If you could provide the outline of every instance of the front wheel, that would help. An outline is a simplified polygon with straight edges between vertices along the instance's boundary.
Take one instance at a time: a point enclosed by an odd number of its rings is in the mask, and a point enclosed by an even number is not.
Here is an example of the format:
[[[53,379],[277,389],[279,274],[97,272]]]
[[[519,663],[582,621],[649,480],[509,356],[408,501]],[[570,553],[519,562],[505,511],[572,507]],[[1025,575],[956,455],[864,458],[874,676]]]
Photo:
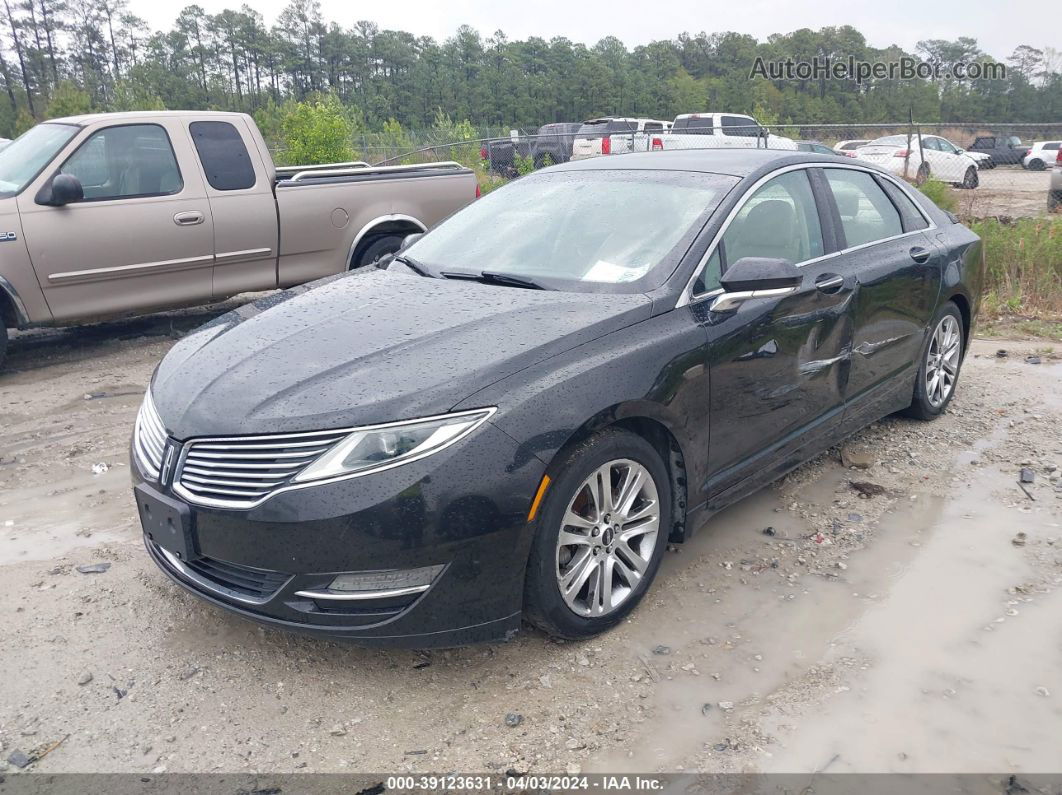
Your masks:
[[[965,189],[973,189],[978,187],[979,183],[979,176],[975,167],[970,166],[965,173],[963,181],[960,185]]]
[[[904,412],[910,416],[924,420],[934,419],[943,413],[954,394],[962,361],[965,342],[962,317],[956,305],[949,301],[936,314],[930,328],[930,333],[923,347],[911,405]]]
[[[557,467],[539,516],[525,583],[525,609],[528,620],[553,636],[574,640],[591,637],[613,627],[635,608],[649,587],[659,567],[671,522],[671,489],[666,467],[657,450],[643,438],[621,429],[606,429],[573,448]]]

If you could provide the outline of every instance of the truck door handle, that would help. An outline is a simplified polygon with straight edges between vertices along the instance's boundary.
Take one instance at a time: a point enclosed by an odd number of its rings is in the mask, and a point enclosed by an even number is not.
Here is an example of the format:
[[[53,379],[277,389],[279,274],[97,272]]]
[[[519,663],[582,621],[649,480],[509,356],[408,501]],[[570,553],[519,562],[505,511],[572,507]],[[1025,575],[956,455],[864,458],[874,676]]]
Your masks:
[[[923,247],[916,246],[909,249],[909,254],[914,262],[922,264],[928,261],[931,255],[931,252]]]
[[[205,219],[204,213],[197,211],[189,211],[175,214],[173,217],[174,223],[180,226],[189,226],[203,223]]]
[[[815,285],[818,290],[825,293],[835,293],[843,286],[844,282],[843,276],[835,274],[821,274],[815,281]]]

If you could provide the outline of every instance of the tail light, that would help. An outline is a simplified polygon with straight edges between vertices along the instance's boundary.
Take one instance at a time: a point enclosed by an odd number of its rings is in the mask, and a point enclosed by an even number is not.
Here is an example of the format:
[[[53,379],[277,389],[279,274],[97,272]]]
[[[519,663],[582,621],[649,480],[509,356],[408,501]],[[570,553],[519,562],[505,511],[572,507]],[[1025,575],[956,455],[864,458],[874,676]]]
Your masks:
[[[651,144],[651,149],[654,151],[658,151],[663,150],[663,146],[662,139],[657,137],[653,137]]]
[[[1057,155],[1056,156],[1056,165],[1062,166],[1062,148],[1060,148]]]
[[[901,158],[906,158],[912,154],[911,150],[905,149],[899,149],[894,155],[894,157]]]
[[[475,192],[475,199],[477,199],[481,197],[481,190],[480,186],[477,181]]]
[[[845,151],[844,154],[849,157],[855,158],[858,157],[857,153],[854,151]]]
[[[606,135],[601,140],[601,154],[606,155],[611,154],[611,141],[610,137]]]
[[[485,160],[488,159],[488,153],[486,147],[481,147],[480,151],[480,155],[481,159]]]

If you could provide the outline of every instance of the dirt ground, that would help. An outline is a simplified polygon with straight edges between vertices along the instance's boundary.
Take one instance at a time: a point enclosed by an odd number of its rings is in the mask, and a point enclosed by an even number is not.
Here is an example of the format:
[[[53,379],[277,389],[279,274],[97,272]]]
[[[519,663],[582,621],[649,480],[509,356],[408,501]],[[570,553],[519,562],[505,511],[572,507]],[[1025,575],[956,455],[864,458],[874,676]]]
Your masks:
[[[981,218],[993,216],[1008,217],[1042,216],[1047,214],[1047,194],[1052,170],[1038,171],[1028,171],[1019,166],[1001,166],[997,168],[979,171],[980,186],[972,191],[960,190],[955,191],[959,206],[958,212],[964,217]]]
[[[130,494],[126,444],[149,373],[177,336],[216,313],[214,308],[83,329],[18,335],[0,382],[0,759],[42,756],[24,770],[134,772],[572,772],[739,771],[1056,772],[1062,769],[1062,496],[1062,365],[1044,342],[976,341],[949,414],[932,424],[890,417],[858,434],[840,451],[832,451],[711,520],[691,542],[670,553],[645,603],[617,630],[588,643],[557,643],[528,628],[512,643],[432,653],[363,650],[261,629],[185,595],[147,560]],[[850,481],[880,484],[885,494],[862,499]],[[1017,481],[1024,465],[1034,478],[1023,490]],[[110,564],[101,573],[80,573],[86,564]],[[0,774],[17,768],[2,760]]]

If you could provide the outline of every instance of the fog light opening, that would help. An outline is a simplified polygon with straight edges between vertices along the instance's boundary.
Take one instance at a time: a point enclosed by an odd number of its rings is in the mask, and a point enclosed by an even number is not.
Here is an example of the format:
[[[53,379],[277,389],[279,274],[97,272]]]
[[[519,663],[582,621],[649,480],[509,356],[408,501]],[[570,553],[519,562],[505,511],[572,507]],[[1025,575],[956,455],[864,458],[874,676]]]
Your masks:
[[[413,569],[343,573],[335,576],[326,589],[318,591],[299,591],[298,596],[315,599],[354,600],[363,599],[378,599],[419,593],[427,590],[443,570],[444,564]]]

